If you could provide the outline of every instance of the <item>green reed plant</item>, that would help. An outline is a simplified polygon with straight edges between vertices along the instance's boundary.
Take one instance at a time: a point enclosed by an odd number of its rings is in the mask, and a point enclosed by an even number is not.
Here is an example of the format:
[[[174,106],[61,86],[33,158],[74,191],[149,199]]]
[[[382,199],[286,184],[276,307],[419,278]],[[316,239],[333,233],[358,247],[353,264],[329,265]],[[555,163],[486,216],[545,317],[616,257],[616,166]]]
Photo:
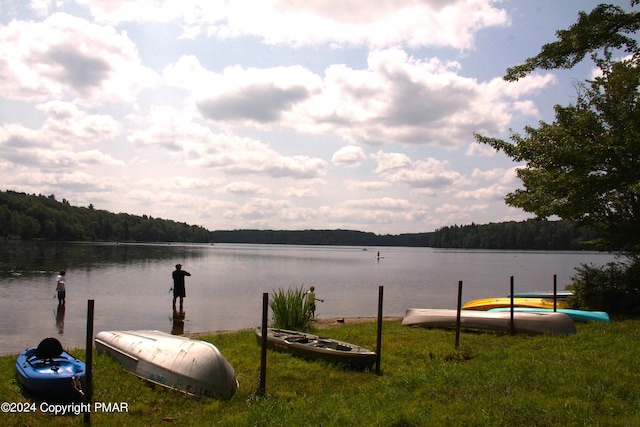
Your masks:
[[[299,330],[309,330],[313,315],[310,304],[307,305],[305,287],[295,288],[290,288],[285,291],[281,288],[277,290],[273,290],[269,305],[273,314],[273,327],[284,329]]]

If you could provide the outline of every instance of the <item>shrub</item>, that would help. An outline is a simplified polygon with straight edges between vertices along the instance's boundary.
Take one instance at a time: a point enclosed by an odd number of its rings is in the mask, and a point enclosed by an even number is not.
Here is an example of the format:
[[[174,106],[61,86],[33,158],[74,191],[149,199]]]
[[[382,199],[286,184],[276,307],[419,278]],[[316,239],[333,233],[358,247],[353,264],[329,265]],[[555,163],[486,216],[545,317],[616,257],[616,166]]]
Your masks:
[[[277,328],[295,330],[308,330],[313,317],[310,305],[306,303],[306,293],[303,287],[298,288],[289,288],[286,292],[282,289],[274,290],[269,304],[273,314],[273,327]]]
[[[572,284],[569,288],[574,290],[574,295],[568,300],[574,308],[606,311],[611,317],[622,318],[640,318],[640,259],[633,258],[626,262],[612,262],[602,267],[596,267],[583,264],[577,269],[578,273],[572,278]]]

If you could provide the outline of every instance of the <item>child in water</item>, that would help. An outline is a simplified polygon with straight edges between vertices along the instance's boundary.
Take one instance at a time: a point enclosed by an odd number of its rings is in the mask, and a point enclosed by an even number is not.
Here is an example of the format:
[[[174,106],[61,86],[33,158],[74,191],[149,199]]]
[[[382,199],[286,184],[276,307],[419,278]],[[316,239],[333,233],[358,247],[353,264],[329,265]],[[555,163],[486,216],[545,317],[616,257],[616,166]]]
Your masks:
[[[66,272],[63,270],[61,270],[56,279],[56,291],[59,305],[64,305],[66,302],[66,289],[65,284],[66,286],[65,278]]]
[[[312,314],[312,318],[316,317],[315,316],[315,314],[316,306],[315,301],[319,301],[324,302],[324,300],[323,299],[319,299],[315,297],[315,287],[311,286],[306,296],[306,302],[310,309]]]

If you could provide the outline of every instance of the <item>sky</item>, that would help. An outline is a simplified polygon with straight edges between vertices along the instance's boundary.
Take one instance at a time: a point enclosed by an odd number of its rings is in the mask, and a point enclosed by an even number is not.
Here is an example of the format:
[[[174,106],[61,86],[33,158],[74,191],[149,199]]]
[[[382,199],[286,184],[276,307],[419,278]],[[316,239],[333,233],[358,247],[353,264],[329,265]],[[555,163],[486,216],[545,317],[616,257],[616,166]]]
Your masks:
[[[429,232],[448,226],[524,220],[532,215],[504,204],[505,195],[521,186],[514,172],[521,165],[475,140],[474,133],[504,139],[542,121],[553,122],[553,105],[568,105],[576,100],[576,84],[593,76],[593,64],[588,60],[569,70],[538,71],[514,83],[503,81],[506,69],[536,55],[544,44],[555,41],[555,32],[576,23],[579,11],[590,11],[602,1],[580,0],[327,0],[312,2],[304,0],[0,0],[0,189],[51,196],[74,205],[173,220],[216,230],[249,229],[347,229],[386,234]],[[629,0],[609,1],[631,11]]]

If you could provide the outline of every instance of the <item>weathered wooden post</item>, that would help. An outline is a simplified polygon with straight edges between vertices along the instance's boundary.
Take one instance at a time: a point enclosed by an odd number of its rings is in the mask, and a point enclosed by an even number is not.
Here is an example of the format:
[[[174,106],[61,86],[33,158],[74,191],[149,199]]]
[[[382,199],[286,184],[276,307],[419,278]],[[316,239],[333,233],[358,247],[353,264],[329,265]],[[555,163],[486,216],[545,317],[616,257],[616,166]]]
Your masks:
[[[92,394],[92,374],[93,342],[93,332],[94,310],[94,300],[88,300],[87,311],[86,349],[86,363],[85,382],[84,401],[87,408],[91,408]],[[91,425],[90,417],[91,413],[89,409],[84,412],[84,425]]]
[[[381,344],[382,336],[382,332],[383,310],[383,286],[379,286],[378,316],[377,327],[377,334],[376,357],[376,372],[379,376],[381,372],[381,352],[382,342]]]
[[[460,335],[461,323],[461,318],[462,296],[462,290],[463,282],[459,280],[458,285],[458,291],[457,310],[456,327],[455,346],[456,350],[459,346]]]
[[[553,311],[556,312],[557,310],[557,276],[558,275],[554,274],[553,279],[553,304],[554,302]]]
[[[267,353],[267,329],[268,309],[269,293],[263,293],[262,327],[261,328],[261,356],[260,377],[258,393],[259,396],[264,396],[266,391],[266,375]]]
[[[515,335],[514,318],[514,276],[510,276],[510,313],[509,332],[511,335]]]

